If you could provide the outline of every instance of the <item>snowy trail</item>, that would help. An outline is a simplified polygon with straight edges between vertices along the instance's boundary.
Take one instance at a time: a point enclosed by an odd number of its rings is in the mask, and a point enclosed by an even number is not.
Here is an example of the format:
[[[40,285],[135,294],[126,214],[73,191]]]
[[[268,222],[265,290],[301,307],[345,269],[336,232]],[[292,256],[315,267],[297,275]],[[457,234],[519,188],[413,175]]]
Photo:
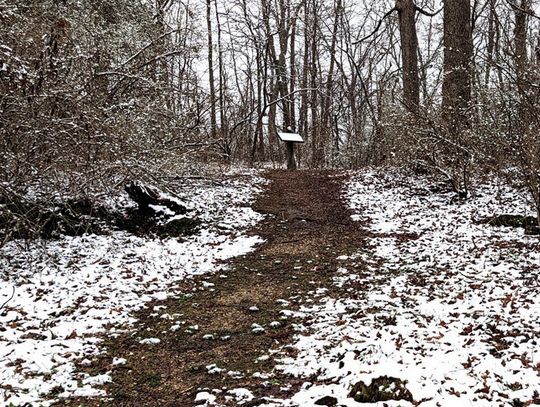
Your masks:
[[[478,224],[483,217],[506,213],[523,214],[531,209],[521,193],[493,182],[479,187],[475,196],[466,202],[456,202],[452,193],[429,192],[427,181],[418,181],[399,173],[365,172],[358,175],[349,183],[346,194],[348,202],[356,212],[355,219],[365,222],[374,234],[369,246],[352,256],[340,256],[341,266],[333,282],[343,290],[339,296],[319,298],[316,303],[299,308],[306,322],[306,333],[298,335],[293,346],[297,356],[283,358],[278,368],[285,374],[312,379],[294,396],[271,405],[308,406],[329,396],[337,405],[350,406],[360,405],[349,396],[352,386],[360,381],[368,385],[376,378],[387,375],[403,380],[417,402],[424,406],[481,406],[538,404],[540,400],[540,251],[538,237],[524,236],[522,229],[511,229]],[[361,404],[397,406],[413,405],[406,400]],[[351,266],[357,262],[366,264],[367,270],[358,274]],[[360,291],[365,293],[358,299],[353,298]]]
[[[245,236],[244,231],[262,218],[249,207],[264,180],[253,173],[245,173],[243,177],[227,181],[218,186],[197,188],[183,197],[188,205],[194,208],[197,217],[203,221],[202,229],[193,236],[180,239],[158,239],[137,237],[123,232],[116,232],[106,236],[65,237],[55,241],[32,243],[27,248],[23,242],[12,242],[0,249],[0,304],[6,303],[0,315],[0,405],[50,404],[42,400],[52,397],[97,396],[105,393],[95,387],[111,380],[108,374],[93,376],[77,372],[76,366],[91,364],[90,359],[102,351],[100,334],[115,335],[116,327],[135,322],[130,314],[151,301],[179,294],[175,283],[190,276],[218,271],[217,263],[225,259],[246,253],[262,241],[257,236]]]
[[[243,361],[243,369],[234,369],[219,359],[206,359],[206,378],[199,379],[193,398],[198,405],[217,406],[257,405],[270,407],[339,406],[501,406],[527,405],[540,402],[540,327],[540,252],[538,238],[523,235],[523,230],[495,227],[477,222],[484,217],[505,213],[527,214],[530,207],[523,193],[493,182],[479,186],[474,197],[464,202],[457,201],[452,193],[432,188],[432,180],[416,180],[397,171],[359,172],[343,185],[343,202],[328,185],[344,180],[329,173],[301,174],[320,190],[317,194],[302,184],[296,193],[305,195],[305,201],[282,199],[274,210],[278,216],[264,224],[267,242],[258,251],[262,259],[256,270],[262,275],[279,272],[288,278],[270,280],[286,294],[275,300],[273,319],[294,335],[284,337],[249,361]],[[258,335],[275,336],[270,323],[261,323],[261,317],[253,316]],[[389,382],[362,395],[350,391],[367,387],[385,380]],[[247,269],[252,266],[243,259],[237,266]],[[201,337],[212,334],[201,325]],[[284,187],[277,185],[273,191],[282,195]],[[347,213],[344,202],[353,210]],[[308,213],[310,206],[319,208]]]
[[[2,318],[10,318],[8,328],[0,336],[13,352],[3,357],[4,373],[20,387],[3,388],[11,400],[39,400],[39,391],[55,391],[63,397],[114,394],[125,405],[159,406],[166,402],[179,405],[298,407],[318,405],[361,406],[500,406],[528,405],[540,402],[540,245],[537,237],[524,236],[523,230],[495,227],[477,222],[484,217],[504,213],[527,214],[531,207],[521,192],[493,181],[482,184],[470,200],[458,202],[453,194],[432,188],[432,181],[408,177],[396,170],[355,172],[349,181],[341,174],[326,172],[300,172],[294,180],[285,172],[270,173],[271,185],[254,206],[267,216],[256,229],[264,241],[256,250],[229,263],[223,270],[196,278],[190,293],[169,281],[216,269],[215,262],[249,250],[260,238],[219,232],[246,228],[261,218],[246,206],[254,198],[254,186],[232,185],[208,200],[221,208],[233,201],[237,212],[207,210],[221,215],[199,234],[182,242],[153,242],[122,235],[60,241],[48,249],[50,257],[56,252],[56,270],[29,275],[21,287],[38,283],[43,291],[29,292],[36,305],[28,304],[20,294]],[[369,385],[388,375],[396,381],[379,389],[395,399],[357,403],[350,392],[354,385]],[[134,321],[129,311],[140,309],[139,319],[129,332],[114,331],[109,325]],[[109,329],[109,354],[101,353],[96,333]],[[75,360],[82,357],[94,374],[75,372]],[[405,386],[413,401],[395,400],[398,386]],[[101,405],[107,398],[83,399],[87,405]],[[19,268],[36,260],[18,258]],[[79,405],[82,398],[64,401],[66,405]],[[158,305],[150,309],[140,308],[149,300]],[[23,353],[18,363],[13,348]],[[62,392],[50,386],[61,382]],[[41,298],[52,298],[56,301],[39,302]],[[28,377],[41,368],[33,381]],[[29,338],[26,333],[44,336]]]
[[[152,307],[136,313],[138,320],[130,330],[106,341],[108,354],[92,358],[92,372],[100,374],[111,372],[112,381],[103,386],[111,399],[104,398],[64,400],[60,405],[74,407],[83,404],[90,406],[114,405],[131,406],[192,406],[197,405],[218,406],[263,405],[274,400],[285,400],[296,392],[303,380],[284,376],[274,369],[283,348],[290,345],[295,334],[305,329],[294,315],[296,308],[314,302],[313,298],[327,295],[338,264],[336,257],[347,247],[351,250],[363,245],[364,235],[339,198],[345,175],[329,171],[298,171],[293,175],[286,171],[269,171],[264,174],[270,182],[254,204],[254,209],[266,217],[251,231],[265,240],[255,251],[228,261],[226,270],[197,277],[184,290],[184,295],[162,301],[152,301]],[[112,358],[123,361],[123,366],[109,367]]]

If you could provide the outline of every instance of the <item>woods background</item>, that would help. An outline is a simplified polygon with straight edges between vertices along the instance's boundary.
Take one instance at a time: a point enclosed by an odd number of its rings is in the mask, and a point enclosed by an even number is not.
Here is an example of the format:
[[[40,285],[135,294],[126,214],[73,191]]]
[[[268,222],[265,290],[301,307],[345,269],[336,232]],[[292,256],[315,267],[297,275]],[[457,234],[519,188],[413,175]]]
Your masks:
[[[538,136],[539,122],[538,108],[540,47],[539,22],[533,0],[423,0],[371,1],[361,0],[171,0],[137,1],[126,0],[42,1],[19,0],[0,3],[0,182],[3,202],[32,193],[55,196],[77,196],[113,188],[128,178],[149,178],[158,183],[171,177],[200,174],[206,162],[259,164],[284,162],[284,149],[277,140],[276,130],[287,129],[300,133],[306,141],[298,153],[301,168],[356,168],[368,165],[409,165],[416,171],[428,171],[443,176],[462,198],[469,194],[471,173],[494,171],[519,177],[540,207]]]

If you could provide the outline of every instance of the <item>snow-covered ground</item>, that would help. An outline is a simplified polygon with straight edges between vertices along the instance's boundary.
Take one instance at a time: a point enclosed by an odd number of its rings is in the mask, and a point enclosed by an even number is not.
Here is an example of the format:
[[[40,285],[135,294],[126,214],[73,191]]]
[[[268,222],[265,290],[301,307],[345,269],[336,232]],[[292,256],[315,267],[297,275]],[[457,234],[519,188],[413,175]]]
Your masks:
[[[179,239],[154,239],[137,237],[124,232],[115,232],[105,236],[66,237],[52,241],[31,243],[29,247],[21,242],[11,242],[0,249],[0,305],[5,304],[0,311],[0,405],[40,405],[45,395],[53,393],[60,397],[100,395],[103,391],[92,388],[111,380],[109,375],[91,377],[75,372],[75,363],[88,363],[88,359],[100,351],[98,335],[105,331],[114,334],[116,327],[134,321],[130,314],[152,299],[163,299],[176,293],[175,283],[189,276],[219,270],[221,260],[246,253],[262,240],[258,237],[244,235],[246,230],[262,218],[249,207],[264,181],[254,172],[247,172],[219,184],[203,185],[180,194],[184,202],[195,211],[191,215],[203,221],[201,228],[195,235]],[[122,362],[111,360],[111,364]]]
[[[390,171],[384,172],[366,171],[352,177],[345,195],[357,219],[363,221],[373,234],[369,245],[352,257],[339,256],[341,266],[334,280],[348,295],[331,299],[321,291],[315,304],[308,304],[299,311],[311,322],[305,332],[297,335],[293,346],[298,352],[295,357],[281,359],[278,370],[302,378],[316,377],[315,383],[306,383],[291,399],[267,405],[309,406],[326,396],[334,397],[340,406],[370,405],[409,406],[413,404],[403,400],[361,404],[348,397],[352,386],[361,380],[367,385],[380,376],[389,376],[404,380],[415,401],[424,406],[482,406],[527,405],[540,402],[540,259],[539,237],[524,236],[523,229],[495,227],[477,223],[482,217],[498,214],[533,214],[525,194],[494,181],[478,186],[474,197],[464,202],[458,201],[452,193],[433,192],[428,189],[432,183]],[[367,271],[360,273],[351,266],[359,260],[367,263]]]

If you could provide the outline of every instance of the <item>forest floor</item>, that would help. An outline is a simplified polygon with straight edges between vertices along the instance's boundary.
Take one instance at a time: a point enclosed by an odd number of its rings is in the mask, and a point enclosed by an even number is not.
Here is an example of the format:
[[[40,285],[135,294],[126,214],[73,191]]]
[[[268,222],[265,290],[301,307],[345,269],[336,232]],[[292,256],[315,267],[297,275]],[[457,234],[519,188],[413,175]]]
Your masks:
[[[296,392],[304,380],[275,373],[276,361],[267,354],[290,343],[297,327],[293,313],[306,301],[312,301],[312,296],[332,289],[332,280],[339,266],[339,255],[355,253],[363,244],[365,234],[358,223],[351,219],[351,212],[340,199],[345,176],[329,172],[299,172],[273,171],[265,174],[271,182],[266,193],[261,194],[254,205],[254,210],[268,216],[250,232],[266,240],[255,251],[244,256],[230,260],[226,272],[215,275],[206,275],[186,282],[184,290],[188,295],[163,301],[155,301],[134,316],[138,321],[135,328],[116,338],[105,340],[106,353],[88,372],[94,375],[111,370],[111,357],[126,358],[126,364],[113,368],[112,382],[105,386],[111,406],[189,406],[205,402],[204,392],[220,388],[220,393],[210,397],[214,402],[227,405],[238,405],[244,395],[249,395],[249,405],[255,406],[275,399],[285,399]],[[64,405],[104,405],[105,400],[78,399],[69,401]],[[141,338],[159,338],[159,344],[141,345]],[[363,264],[359,263],[354,267],[361,269]]]
[[[75,389],[52,391],[47,396],[59,406],[263,406],[272,407],[351,406],[527,406],[540,404],[540,248],[538,237],[524,235],[523,229],[489,225],[489,220],[500,214],[530,215],[531,207],[524,192],[498,179],[477,180],[474,195],[462,201],[436,179],[408,174],[401,170],[387,169],[355,172],[309,171],[265,171],[268,182],[240,180],[215,195],[201,194],[202,201],[221,202],[220,230],[239,231],[231,237],[189,238],[181,246],[153,242],[146,254],[161,250],[157,258],[147,259],[152,266],[150,276],[134,267],[142,258],[129,255],[130,276],[118,278],[124,290],[140,290],[138,283],[157,286],[157,295],[142,294],[135,308],[131,302],[111,302],[119,288],[99,286],[104,294],[82,310],[76,317],[94,322],[91,309],[99,304],[101,334],[69,334],[65,339],[18,336],[9,355],[31,339],[50,345],[71,344],[76,354],[79,337],[91,341],[90,352],[77,366]],[[12,306],[9,310],[14,331],[25,324],[13,317],[19,308]],[[175,257],[175,250],[180,250],[181,261],[168,263],[161,257]],[[204,273],[173,272],[187,267]],[[107,312],[119,312],[123,318],[110,318]],[[226,202],[231,202],[232,216],[226,215]],[[26,366],[20,361],[16,375]],[[229,198],[236,193],[249,198]],[[115,285],[115,278],[103,283]],[[260,192],[250,195],[250,187]]]

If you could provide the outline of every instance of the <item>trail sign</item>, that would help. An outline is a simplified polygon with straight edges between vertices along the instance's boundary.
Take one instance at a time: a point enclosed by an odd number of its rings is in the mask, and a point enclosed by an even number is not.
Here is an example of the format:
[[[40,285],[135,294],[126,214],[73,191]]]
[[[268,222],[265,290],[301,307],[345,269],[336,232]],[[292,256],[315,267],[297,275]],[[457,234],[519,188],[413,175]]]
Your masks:
[[[304,142],[303,138],[298,134],[296,133],[292,133],[278,132],[278,135],[281,141],[285,142],[302,143]]]
[[[304,141],[300,135],[296,133],[278,132],[278,136],[280,140],[286,143],[287,151],[287,169],[292,170],[296,169],[296,162],[294,156],[294,143],[303,143]]]

